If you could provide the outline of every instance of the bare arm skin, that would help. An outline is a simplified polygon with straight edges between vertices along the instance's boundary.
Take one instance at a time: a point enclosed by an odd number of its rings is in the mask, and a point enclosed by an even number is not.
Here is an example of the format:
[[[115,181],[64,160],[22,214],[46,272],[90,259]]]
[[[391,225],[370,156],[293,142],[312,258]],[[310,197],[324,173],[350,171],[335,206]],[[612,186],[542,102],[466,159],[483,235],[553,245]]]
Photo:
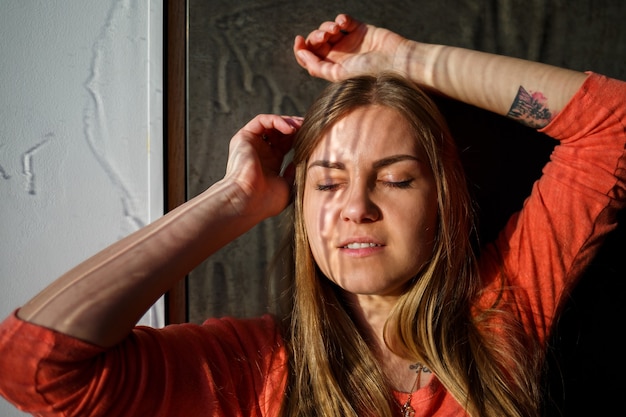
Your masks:
[[[333,21],[324,22],[306,37],[296,36],[293,49],[296,59],[311,75],[333,81],[360,74],[387,71],[399,72],[423,87],[460,101],[513,118],[532,127],[543,127],[564,107],[586,78],[586,74],[540,63],[460,48],[422,43],[406,39],[388,30],[361,23],[347,15],[341,14]]]
[[[70,335],[103,347],[112,346],[124,338],[149,307],[178,280],[214,252],[264,219],[277,214],[288,204],[291,183],[278,175],[283,157],[290,147],[293,134],[302,120],[262,114],[251,121],[235,135],[230,144],[226,176],[203,193],[154,222],[114,244],[66,273],[21,308],[17,314],[20,318]],[[271,146],[261,139],[262,134],[268,136]]]

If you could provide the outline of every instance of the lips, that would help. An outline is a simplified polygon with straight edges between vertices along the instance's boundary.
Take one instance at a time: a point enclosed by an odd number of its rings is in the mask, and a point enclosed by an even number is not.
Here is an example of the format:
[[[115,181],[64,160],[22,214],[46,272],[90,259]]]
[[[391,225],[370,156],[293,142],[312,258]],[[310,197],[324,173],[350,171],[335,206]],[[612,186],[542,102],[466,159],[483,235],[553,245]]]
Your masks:
[[[385,244],[375,238],[369,237],[353,238],[355,237],[344,240],[338,247],[339,252],[350,257],[362,258],[372,256],[378,254],[383,253]]]
[[[337,247],[341,249],[349,249],[353,250],[374,248],[386,246],[385,245],[382,240],[377,237],[371,236],[373,235],[367,236],[361,235],[363,236],[354,236],[348,237],[339,241]]]
[[[381,245],[376,243],[370,242],[352,242],[342,246],[343,248],[352,249],[361,249],[365,248],[378,247],[383,246]]]

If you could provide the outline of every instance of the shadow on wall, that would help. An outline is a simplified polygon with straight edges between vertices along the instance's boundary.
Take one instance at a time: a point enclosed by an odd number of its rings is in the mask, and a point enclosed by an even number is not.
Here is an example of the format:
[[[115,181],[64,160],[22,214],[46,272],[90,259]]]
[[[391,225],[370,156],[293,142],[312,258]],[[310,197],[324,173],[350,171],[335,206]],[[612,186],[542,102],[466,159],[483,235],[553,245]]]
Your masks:
[[[449,44],[535,60],[579,70],[590,70],[626,80],[626,59],[616,59],[616,55],[626,54],[626,50],[615,50],[617,45],[626,45],[626,28],[622,21],[626,13],[626,3],[608,0],[535,0],[530,3],[507,0],[387,1],[362,0],[337,2],[328,0],[268,1],[190,0],[189,53],[189,197],[197,195],[222,176],[225,168],[228,140],[237,129],[257,113],[302,114],[326,82],[310,78],[296,63],[290,50],[296,34],[306,34],[321,22],[333,18],[338,12],[348,12],[363,21],[391,29],[407,37],[427,42]],[[545,416],[563,416],[626,414],[626,406],[617,400],[625,389],[626,361],[618,350],[617,330],[623,327],[626,270],[620,256],[626,246],[626,232],[623,225],[612,236],[569,298],[554,334],[547,363],[546,388],[550,397],[546,402]],[[513,212],[518,210],[549,156],[554,141],[503,118],[457,103],[441,100],[440,104],[459,143],[479,208],[481,241],[490,240]],[[270,219],[220,251],[192,272],[189,282],[190,319],[195,322],[221,315],[250,316],[266,312],[268,295],[262,273],[277,245],[280,219]]]

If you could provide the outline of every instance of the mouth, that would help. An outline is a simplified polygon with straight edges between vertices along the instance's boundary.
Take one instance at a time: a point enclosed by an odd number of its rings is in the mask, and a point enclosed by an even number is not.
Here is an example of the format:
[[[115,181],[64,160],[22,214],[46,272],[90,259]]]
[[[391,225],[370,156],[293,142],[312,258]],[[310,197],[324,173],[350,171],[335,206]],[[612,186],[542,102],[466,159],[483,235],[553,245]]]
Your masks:
[[[370,242],[352,242],[342,246],[342,248],[349,249],[360,249],[376,247],[381,247],[382,245],[376,243]]]

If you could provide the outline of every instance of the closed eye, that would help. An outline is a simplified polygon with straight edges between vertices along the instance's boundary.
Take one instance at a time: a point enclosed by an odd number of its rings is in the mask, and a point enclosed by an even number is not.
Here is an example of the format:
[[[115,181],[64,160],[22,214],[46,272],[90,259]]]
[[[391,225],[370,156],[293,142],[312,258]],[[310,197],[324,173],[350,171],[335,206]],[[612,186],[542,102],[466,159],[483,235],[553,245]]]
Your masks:
[[[409,179],[409,180],[393,182],[387,181],[382,181],[382,184],[387,187],[394,188],[404,189],[411,188],[413,181],[413,179]]]
[[[340,185],[341,184],[317,184],[316,186],[316,190],[321,191],[334,191],[338,189]]]

